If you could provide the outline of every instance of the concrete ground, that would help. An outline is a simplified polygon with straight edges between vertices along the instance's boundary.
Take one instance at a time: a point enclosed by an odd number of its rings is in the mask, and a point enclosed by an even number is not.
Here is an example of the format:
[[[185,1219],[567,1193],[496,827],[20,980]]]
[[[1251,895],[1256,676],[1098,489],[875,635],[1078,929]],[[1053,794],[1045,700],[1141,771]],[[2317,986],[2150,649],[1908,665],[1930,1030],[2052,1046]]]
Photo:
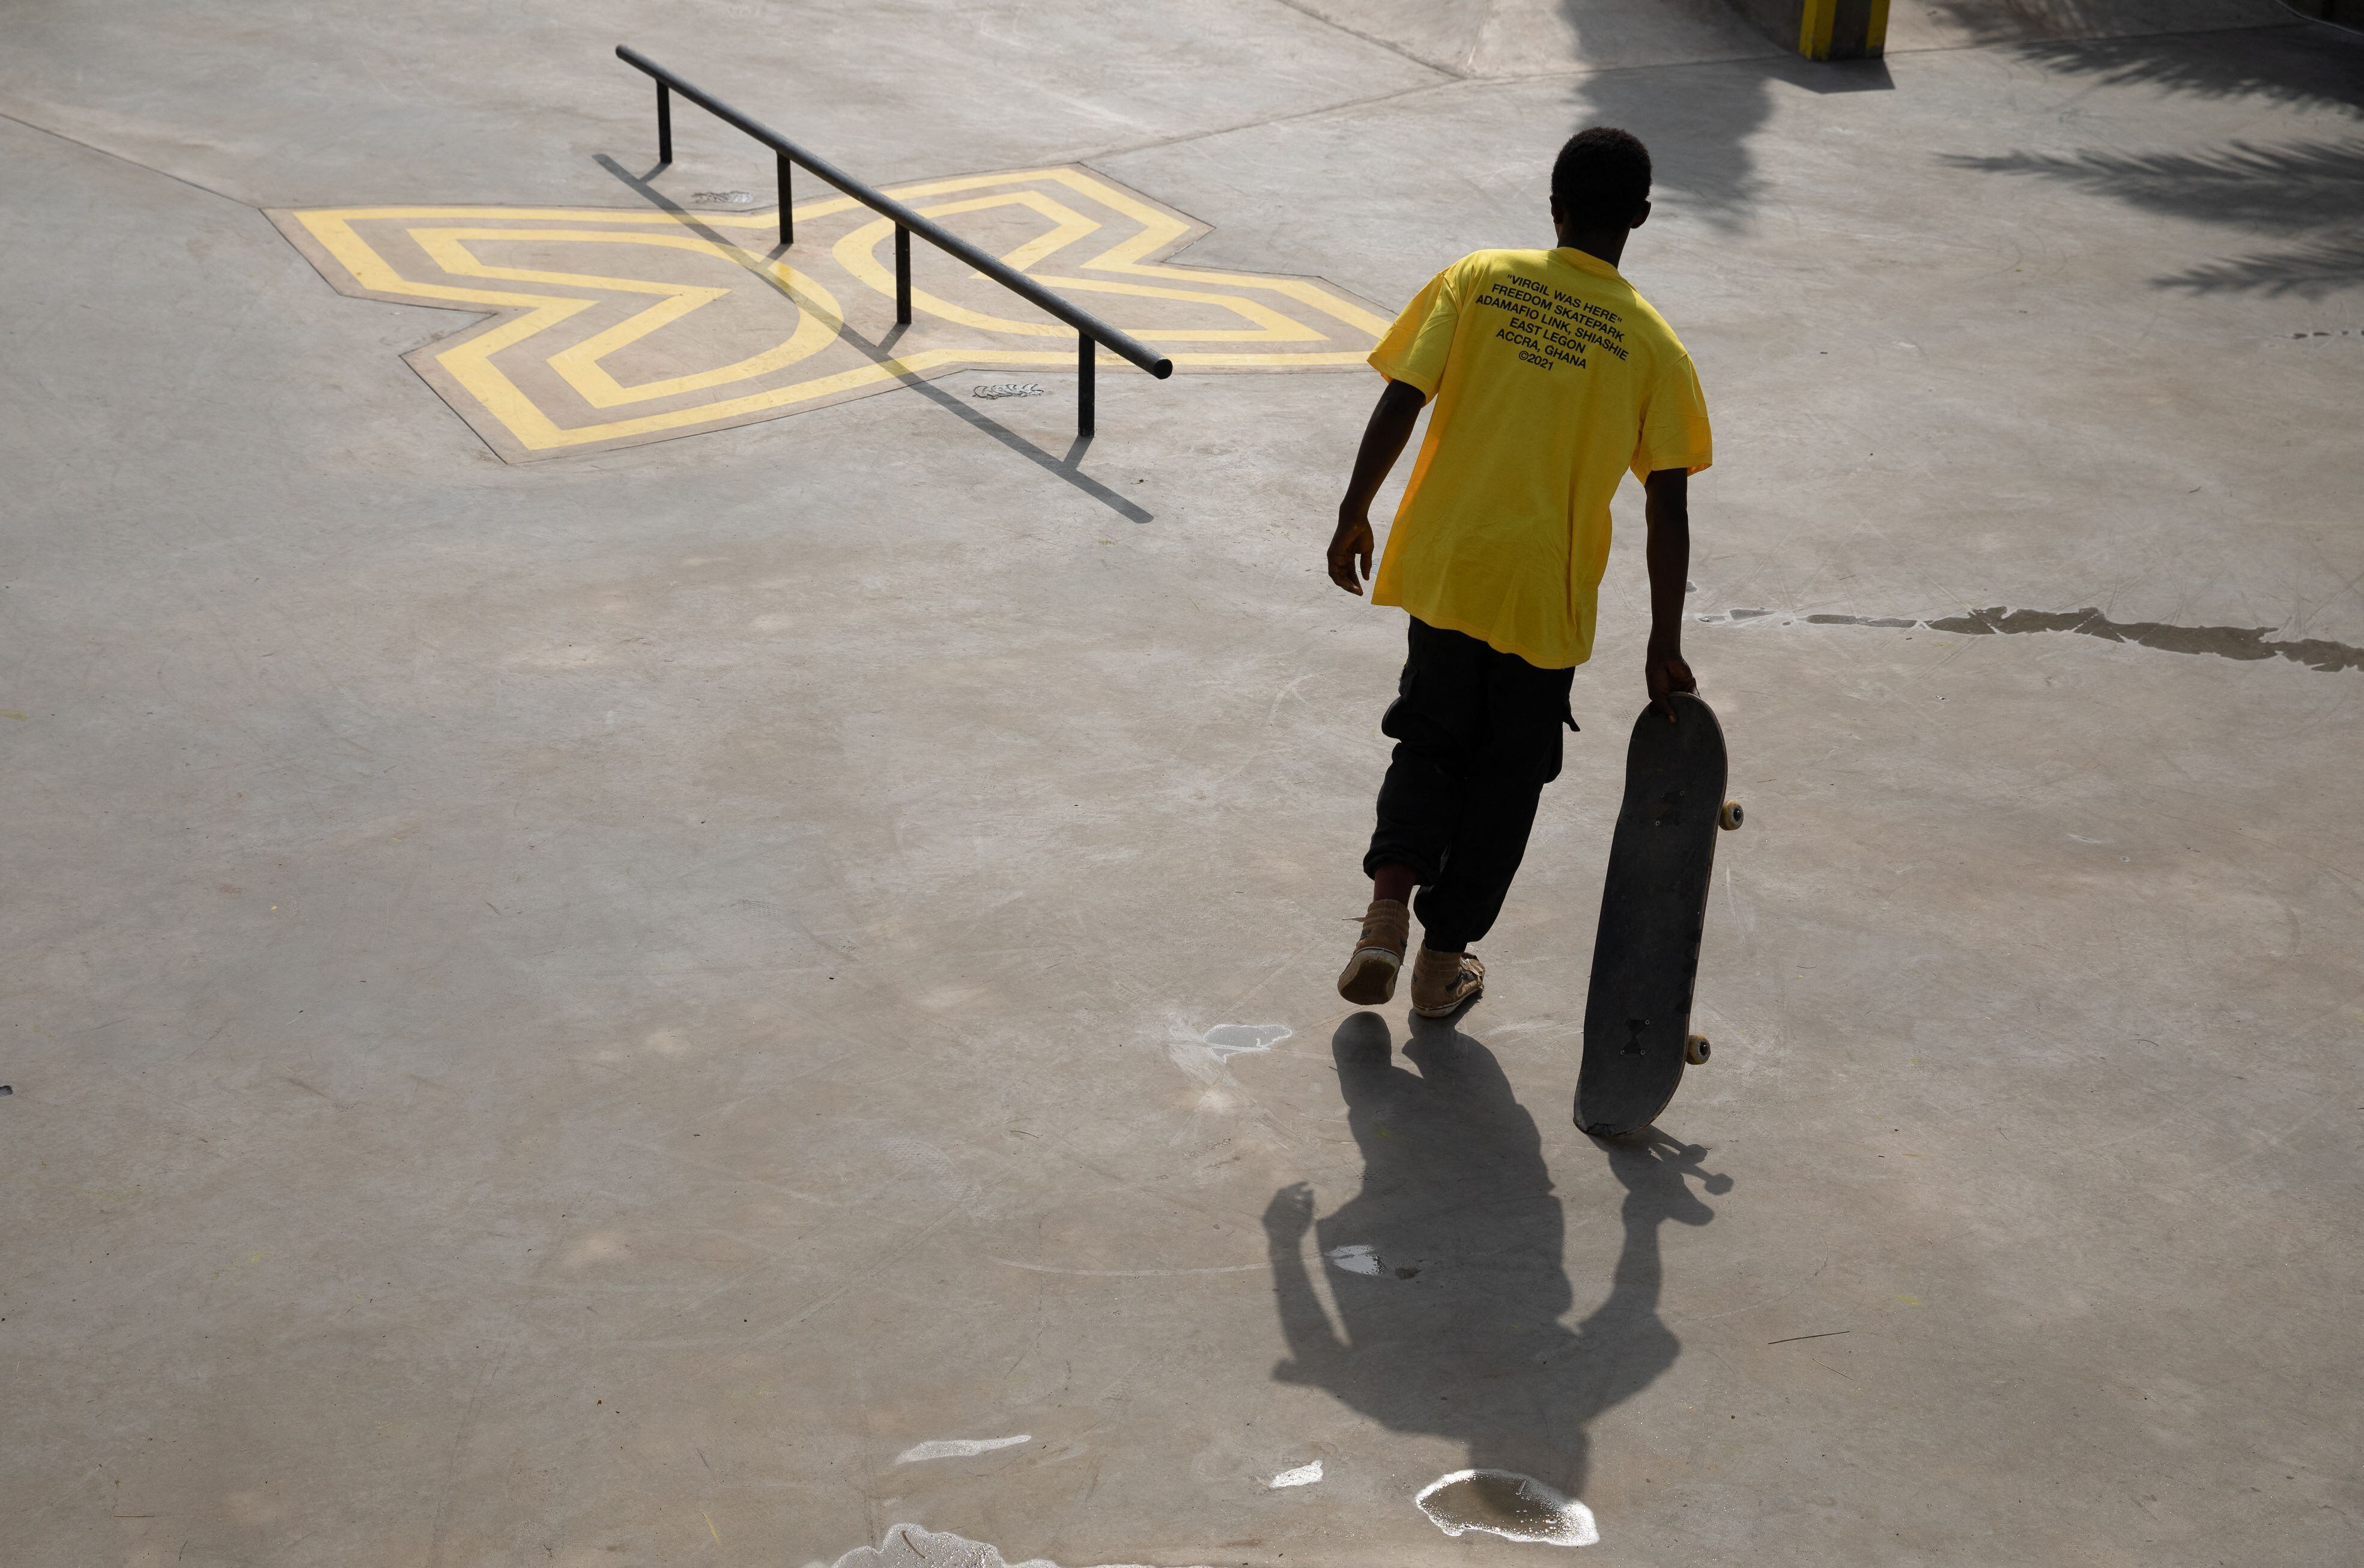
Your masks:
[[[125,4],[16,7],[0,62],[0,516],[7,1034],[0,1041],[0,1534],[9,1563],[460,1565],[980,1562],[1322,1568],[1514,1561],[1560,1550],[1433,1523],[1414,1496],[1465,1467],[1527,1474],[1589,1509],[1588,1561],[1623,1564],[2335,1564],[2358,1560],[2364,906],[2364,41],[2246,0],[1899,0],[1884,64],[1809,67],[1703,0],[683,5]],[[1645,623],[1634,529],[1617,546],[1570,753],[1489,958],[1491,993],[1451,1027],[1336,999],[1401,623],[1329,587],[1318,558],[1375,379],[1341,370],[1101,377],[1098,439],[1076,450],[1072,375],[981,369],[702,432],[513,462],[401,357],[477,329],[470,314],[347,295],[264,213],[385,203],[677,212],[738,189],[768,205],[769,156],[685,107],[676,164],[652,173],[649,85],[608,53],[628,40],[881,182],[1076,165],[1205,227],[1182,265],[1310,279],[1388,311],[1468,248],[1545,242],[1544,169],[1572,127],[1622,122],[1653,145],[1660,198],[1624,269],[1687,338],[1717,418],[1719,463],[1696,482],[1692,658],[1727,729],[1749,826],[1722,844],[1696,1022],[1718,1047],[1645,1142],[1602,1147],[1569,1122],[1588,953]]]

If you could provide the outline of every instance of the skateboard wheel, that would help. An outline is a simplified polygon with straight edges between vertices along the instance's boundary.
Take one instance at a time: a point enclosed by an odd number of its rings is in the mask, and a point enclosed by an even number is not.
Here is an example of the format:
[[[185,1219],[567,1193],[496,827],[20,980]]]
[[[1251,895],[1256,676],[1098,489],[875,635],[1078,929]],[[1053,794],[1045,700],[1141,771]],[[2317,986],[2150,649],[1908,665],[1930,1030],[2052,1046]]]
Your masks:
[[[1718,813],[1717,821],[1719,828],[1727,831],[1738,829],[1745,819],[1743,806],[1737,801],[1725,801]]]
[[[1694,1066],[1703,1065],[1709,1061],[1712,1050],[1710,1041],[1706,1037],[1694,1034],[1688,1037],[1684,1050],[1684,1059],[1687,1064]]]

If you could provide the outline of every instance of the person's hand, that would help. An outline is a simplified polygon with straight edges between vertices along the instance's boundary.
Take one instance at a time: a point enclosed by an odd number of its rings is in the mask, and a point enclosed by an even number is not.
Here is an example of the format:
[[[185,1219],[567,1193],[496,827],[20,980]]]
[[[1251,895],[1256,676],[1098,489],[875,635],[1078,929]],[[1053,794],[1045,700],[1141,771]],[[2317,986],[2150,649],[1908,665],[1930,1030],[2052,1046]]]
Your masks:
[[[1697,694],[1696,678],[1678,647],[1667,647],[1653,639],[1645,655],[1645,681],[1650,703],[1665,715],[1668,722],[1674,722],[1676,716],[1668,696],[1673,692]]]
[[[1341,588],[1360,597],[1362,594],[1361,582],[1369,579],[1375,542],[1373,530],[1366,517],[1343,512],[1327,550],[1327,567],[1330,579]]]

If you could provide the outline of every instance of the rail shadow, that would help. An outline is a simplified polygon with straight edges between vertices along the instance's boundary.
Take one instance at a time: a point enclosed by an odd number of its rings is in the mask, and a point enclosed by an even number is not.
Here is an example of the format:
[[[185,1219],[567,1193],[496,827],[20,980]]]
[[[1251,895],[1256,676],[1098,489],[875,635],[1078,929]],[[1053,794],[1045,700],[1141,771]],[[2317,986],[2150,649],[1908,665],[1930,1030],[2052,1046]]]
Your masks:
[[[1622,1244],[1602,1301],[1574,1329],[1561,1322],[1576,1299],[1563,1263],[1564,1214],[1545,1165],[1538,1129],[1486,1047],[1445,1024],[1417,1023],[1404,1053],[1417,1072],[1395,1064],[1388,1023],[1369,1011],[1349,1017],[1332,1041],[1348,1119],[1366,1165],[1360,1192],[1318,1221],[1311,1190],[1299,1184],[1277,1192],[1265,1214],[1280,1321],[1291,1355],[1274,1369],[1275,1379],[1319,1387],[1393,1430],[1443,1435],[1466,1446],[1471,1469],[1513,1471],[1579,1497],[1589,1470],[1588,1427],[1594,1418],[1646,1387],[1677,1360],[1681,1343],[1659,1316],[1662,1226],[1708,1224],[1713,1214],[1689,1184],[1721,1194],[1732,1182],[1703,1170],[1704,1151],[1659,1133],[1600,1145],[1624,1190]],[[1309,1273],[1302,1246],[1310,1229],[1340,1320],[1333,1323]]]
[[[1078,464],[1090,445],[1090,438],[1078,437],[1064,456],[1055,455],[998,421],[983,416],[926,378],[908,373],[898,374],[895,385],[917,392],[977,431],[1136,524],[1153,522],[1154,515],[1080,471]],[[740,250],[742,241],[701,221],[697,210],[686,208],[604,153],[594,158],[604,170],[648,203],[674,216],[685,227],[730,253]],[[907,328],[898,324],[874,340],[841,319],[838,337],[876,364],[892,361],[894,343]],[[794,292],[767,272],[750,266],[744,269],[793,301]]]

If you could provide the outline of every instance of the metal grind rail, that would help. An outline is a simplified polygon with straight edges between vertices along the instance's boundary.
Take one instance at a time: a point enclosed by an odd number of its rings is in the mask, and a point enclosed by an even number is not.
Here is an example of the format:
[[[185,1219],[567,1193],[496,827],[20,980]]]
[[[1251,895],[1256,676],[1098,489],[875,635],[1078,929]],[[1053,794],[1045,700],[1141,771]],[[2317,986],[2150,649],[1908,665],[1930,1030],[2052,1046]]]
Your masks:
[[[760,122],[725,104],[624,44],[614,51],[620,60],[655,80],[659,162],[667,166],[673,161],[671,95],[675,92],[775,150],[782,245],[792,246],[791,169],[796,164],[895,223],[896,318],[901,326],[911,323],[910,238],[915,234],[1007,288],[1078,332],[1078,433],[1084,437],[1094,433],[1096,345],[1102,345],[1161,381],[1172,375],[1172,361],[922,215],[818,158]]]

